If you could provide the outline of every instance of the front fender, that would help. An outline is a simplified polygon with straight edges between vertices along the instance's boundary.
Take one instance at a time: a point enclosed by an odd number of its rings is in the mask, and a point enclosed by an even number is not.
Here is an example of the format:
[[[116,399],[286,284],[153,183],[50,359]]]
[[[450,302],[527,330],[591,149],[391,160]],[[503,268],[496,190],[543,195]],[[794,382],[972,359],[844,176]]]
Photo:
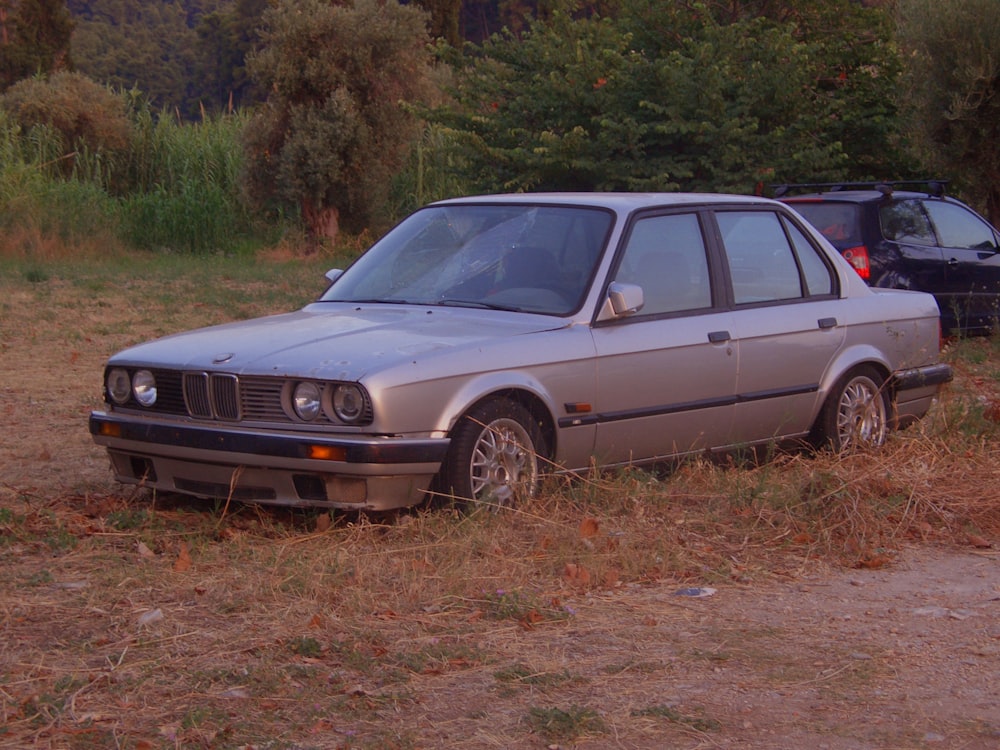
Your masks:
[[[447,435],[459,419],[464,414],[475,404],[492,396],[513,390],[521,391],[529,393],[542,403],[554,422],[558,409],[557,404],[551,393],[538,378],[524,371],[505,371],[499,372],[484,373],[466,381],[452,395],[442,410],[439,420],[435,427],[435,434]]]

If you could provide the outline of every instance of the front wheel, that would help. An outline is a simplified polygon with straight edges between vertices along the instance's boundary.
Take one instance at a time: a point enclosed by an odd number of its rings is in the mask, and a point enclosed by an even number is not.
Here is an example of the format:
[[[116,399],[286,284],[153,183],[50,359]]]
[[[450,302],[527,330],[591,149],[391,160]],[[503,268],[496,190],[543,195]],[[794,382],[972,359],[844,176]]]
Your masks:
[[[453,431],[449,450],[438,478],[438,493],[462,501],[482,502],[502,507],[513,506],[534,496],[539,486],[540,456],[544,450],[543,439],[537,423],[524,406],[505,398],[498,398],[477,405],[460,419]]]
[[[874,368],[865,366],[855,369],[844,376],[830,394],[820,414],[816,427],[817,442],[821,446],[828,446],[839,452],[865,447],[876,447],[885,443],[888,427],[887,416],[889,409],[889,400],[884,388],[885,380]]]

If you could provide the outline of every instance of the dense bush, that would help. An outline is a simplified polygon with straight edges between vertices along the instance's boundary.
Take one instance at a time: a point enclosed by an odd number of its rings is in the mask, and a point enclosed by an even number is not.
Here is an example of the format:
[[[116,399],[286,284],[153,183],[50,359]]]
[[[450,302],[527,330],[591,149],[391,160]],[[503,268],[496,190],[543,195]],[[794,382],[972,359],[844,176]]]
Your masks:
[[[182,124],[169,117],[156,117],[139,92],[115,93],[76,74],[57,74],[46,80],[39,78],[21,82],[0,97],[0,228],[21,230],[33,237],[50,237],[71,245],[91,244],[98,235],[106,242],[115,238],[128,247],[196,252],[230,251],[255,240],[257,232],[272,231],[253,219],[243,199],[243,154],[241,136],[246,120],[240,113],[207,119],[195,124]],[[18,243],[13,232],[4,239]]]

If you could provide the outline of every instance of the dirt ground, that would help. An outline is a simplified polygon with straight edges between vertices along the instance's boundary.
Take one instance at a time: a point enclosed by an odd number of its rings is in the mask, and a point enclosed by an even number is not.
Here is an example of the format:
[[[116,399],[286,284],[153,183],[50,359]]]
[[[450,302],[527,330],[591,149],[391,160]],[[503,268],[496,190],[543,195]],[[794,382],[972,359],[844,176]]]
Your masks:
[[[550,670],[573,663],[585,653],[591,662],[602,649],[616,658],[631,652],[631,667],[622,669],[614,686],[608,686],[609,701],[626,702],[640,682],[642,695],[660,691],[662,703],[687,718],[689,736],[661,746],[653,712],[646,712],[651,724],[646,738],[611,742],[605,737],[576,747],[717,747],[851,750],[866,748],[1000,748],[1000,555],[993,551],[973,552],[917,546],[901,550],[893,566],[879,570],[829,570],[806,572],[786,582],[749,588],[721,587],[711,597],[691,599],[668,589],[594,598],[581,608],[580,624],[551,645]],[[615,629],[594,631],[584,625],[588,608],[614,608],[622,614]]]

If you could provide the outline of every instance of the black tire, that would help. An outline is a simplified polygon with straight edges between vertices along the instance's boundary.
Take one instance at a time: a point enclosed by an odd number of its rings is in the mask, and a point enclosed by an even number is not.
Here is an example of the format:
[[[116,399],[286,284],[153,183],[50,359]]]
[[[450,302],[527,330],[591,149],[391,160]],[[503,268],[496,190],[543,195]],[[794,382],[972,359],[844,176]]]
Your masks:
[[[497,398],[476,405],[458,421],[452,432],[450,447],[436,483],[437,493],[445,500],[456,500],[463,504],[484,503],[500,507],[510,507],[531,499],[537,492],[541,470],[541,459],[544,455],[544,441],[538,424],[524,406],[505,398]]]
[[[818,447],[828,447],[837,452],[881,446],[884,442],[888,431],[890,404],[885,387],[885,378],[873,367],[861,366],[845,374],[830,393],[819,415],[813,437]]]

